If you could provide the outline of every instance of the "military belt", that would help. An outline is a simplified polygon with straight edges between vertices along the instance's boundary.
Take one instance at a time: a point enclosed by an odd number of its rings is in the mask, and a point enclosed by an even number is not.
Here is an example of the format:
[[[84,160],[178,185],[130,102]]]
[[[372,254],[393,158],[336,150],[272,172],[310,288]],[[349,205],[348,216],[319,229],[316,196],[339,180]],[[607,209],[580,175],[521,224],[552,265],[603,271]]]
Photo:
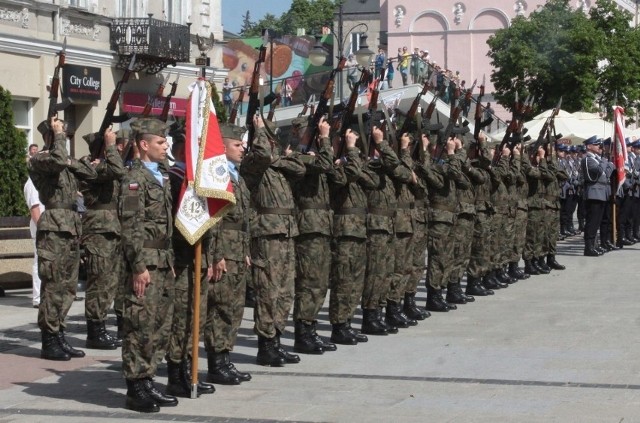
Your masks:
[[[330,208],[328,204],[318,204],[314,205],[307,205],[301,206],[300,205],[299,210],[330,210]]]
[[[367,213],[367,209],[365,208],[360,208],[354,207],[356,208],[345,208],[337,209],[335,212],[336,215],[366,215]]]
[[[157,240],[144,240],[143,243],[143,248],[154,249],[168,249],[170,245],[170,240],[166,239],[159,239]]]
[[[117,206],[115,204],[111,203],[97,203],[99,204],[94,204],[86,207],[89,210],[117,210]]]
[[[395,211],[387,209],[386,209],[374,207],[368,209],[369,213],[374,215],[390,217],[391,218],[395,217]]]
[[[76,211],[77,207],[75,203],[52,202],[45,205],[45,209],[63,209],[67,210]]]
[[[413,209],[415,208],[415,204],[414,202],[411,202],[407,203],[398,203],[397,206],[398,209]]]
[[[258,214],[267,214],[286,215],[293,215],[294,213],[294,209],[284,208],[269,208],[263,207],[265,208],[257,208],[256,210]]]
[[[226,230],[232,230],[246,232],[246,227],[244,223],[230,222],[221,222],[220,227],[221,229]]]
[[[452,204],[431,204],[431,208],[434,209],[444,211],[452,212],[452,213],[456,211],[456,205]]]

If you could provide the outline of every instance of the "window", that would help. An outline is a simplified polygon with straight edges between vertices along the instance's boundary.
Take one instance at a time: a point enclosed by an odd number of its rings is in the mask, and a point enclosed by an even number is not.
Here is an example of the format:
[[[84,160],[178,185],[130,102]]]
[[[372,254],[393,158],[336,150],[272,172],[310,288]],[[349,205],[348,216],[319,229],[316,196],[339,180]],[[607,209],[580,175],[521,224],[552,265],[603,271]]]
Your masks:
[[[32,118],[32,104],[31,100],[23,99],[18,99],[14,97],[12,101],[12,107],[14,115],[15,127],[17,128],[26,134],[28,145],[33,143],[33,138],[32,129],[33,125]]]

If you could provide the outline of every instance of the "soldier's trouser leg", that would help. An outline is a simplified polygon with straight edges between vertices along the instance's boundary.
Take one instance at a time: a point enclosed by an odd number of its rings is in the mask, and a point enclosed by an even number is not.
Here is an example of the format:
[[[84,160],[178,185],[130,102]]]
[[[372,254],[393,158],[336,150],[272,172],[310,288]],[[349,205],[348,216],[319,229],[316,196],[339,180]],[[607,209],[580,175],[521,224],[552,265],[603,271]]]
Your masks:
[[[369,232],[367,240],[367,250],[366,273],[361,305],[363,309],[368,310],[377,309],[382,299],[382,293],[386,294],[386,290],[388,286],[388,277],[390,272],[388,260],[388,256],[393,244],[393,235],[381,231],[379,232]]]
[[[334,277],[330,293],[329,315],[331,324],[345,323],[352,318],[362,297],[364,285],[367,256],[367,246],[366,239],[350,237],[340,237],[336,239],[336,249],[334,259]]]
[[[540,246],[541,242],[540,235],[542,231],[541,229],[542,219],[542,210],[535,208],[529,208],[526,233],[526,240],[523,255],[523,260],[530,260],[541,256]]]
[[[247,268],[245,263],[225,259],[227,271],[219,281],[210,281],[208,289],[208,301],[206,323],[204,331],[204,344],[207,352],[219,353],[233,350],[236,341],[238,330],[243,319]]]
[[[453,224],[448,222],[443,222],[429,221],[428,244],[428,255],[427,278],[427,283],[435,289],[439,289],[446,288],[451,271],[453,244],[450,235]]]
[[[462,278],[467,267],[470,261],[473,235],[474,229],[475,215],[467,214],[460,214],[457,218],[456,223],[452,228],[451,233],[451,237],[454,241],[453,260],[452,272],[449,280],[452,282],[457,282]]]
[[[64,321],[75,298],[78,280],[79,258],[78,241],[77,237],[65,232],[38,231],[36,235],[36,242],[38,257],[38,271],[41,281],[41,298],[38,315],[38,323],[40,330],[56,334],[60,329],[65,327]]]
[[[418,285],[424,274],[426,269],[426,263],[425,263],[428,238],[427,234],[428,226],[426,223],[418,222],[416,224],[416,229],[413,235],[413,253],[411,274],[405,286],[405,293],[416,293]]]
[[[473,228],[473,238],[471,244],[470,260],[467,268],[468,276],[475,278],[479,278],[483,276],[490,270],[489,265],[491,261],[491,250],[489,246],[492,233],[491,223],[492,215],[489,211],[479,211],[476,216]]]
[[[125,293],[124,322],[125,335],[122,348],[122,366],[125,379],[140,379],[154,376],[157,369],[157,362],[156,353],[158,345],[167,344],[162,338],[161,330],[167,321],[171,324],[172,320],[172,302],[170,297],[173,293],[173,275],[170,268],[159,269],[149,269],[150,278],[152,282],[146,288],[143,296],[138,298],[133,291],[132,279],[128,279]]]
[[[255,322],[254,329],[259,336],[271,339],[275,337],[278,331],[283,334],[293,301],[295,272],[295,252],[293,239],[280,235],[252,238],[252,254],[256,254],[252,259],[255,273],[256,307],[254,311],[254,318]]]
[[[296,261],[296,268],[294,306],[293,316],[296,321],[301,320],[307,323],[313,323],[316,319],[326,297],[329,285],[329,276],[331,263],[330,242],[331,238],[325,235],[317,234],[305,234],[297,237],[295,241]]]
[[[543,249],[543,255],[555,255],[557,251],[556,247],[558,239],[559,213],[559,209],[547,208],[545,211],[545,228],[547,232],[547,236],[545,238],[546,243]]]
[[[394,247],[390,254],[393,254],[394,260],[394,269],[391,275],[389,289],[383,298],[390,300],[399,304],[404,297],[405,289],[410,278],[412,271],[414,242],[412,233],[400,233],[395,235]]]
[[[120,280],[120,270],[122,263],[121,241],[119,236],[111,233],[89,234],[84,239],[84,245],[86,256],[87,285],[85,295],[85,317],[91,321],[98,322],[106,320],[108,310],[115,298]]]
[[[514,227],[514,233],[515,233],[512,251],[509,262],[519,262],[519,261],[523,254],[524,248],[526,241],[527,222],[528,216],[528,211],[521,209],[517,209]]]

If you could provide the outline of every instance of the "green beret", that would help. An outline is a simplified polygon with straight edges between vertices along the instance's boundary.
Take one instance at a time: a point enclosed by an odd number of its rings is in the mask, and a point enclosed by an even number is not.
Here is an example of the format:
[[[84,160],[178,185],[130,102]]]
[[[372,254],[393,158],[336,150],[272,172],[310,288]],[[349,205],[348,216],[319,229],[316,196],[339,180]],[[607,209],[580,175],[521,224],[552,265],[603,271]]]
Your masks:
[[[162,137],[166,137],[166,131],[168,127],[166,123],[158,119],[152,118],[140,118],[131,123],[131,130],[136,136],[143,134],[149,134],[158,136]]]
[[[229,123],[221,123],[220,126],[221,134],[223,138],[226,138],[238,140],[242,140],[245,131],[242,127]]]

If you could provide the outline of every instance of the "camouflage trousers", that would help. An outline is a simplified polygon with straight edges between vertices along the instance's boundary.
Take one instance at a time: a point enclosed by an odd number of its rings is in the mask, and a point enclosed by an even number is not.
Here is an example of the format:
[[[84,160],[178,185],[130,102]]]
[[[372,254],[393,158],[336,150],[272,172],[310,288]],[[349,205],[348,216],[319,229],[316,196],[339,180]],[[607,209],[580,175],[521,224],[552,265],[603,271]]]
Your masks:
[[[296,265],[295,290],[293,316],[296,321],[301,320],[307,323],[313,323],[317,318],[326,297],[329,286],[329,281],[331,262],[330,236],[318,234],[304,234],[297,237],[295,241]]]
[[[118,235],[111,233],[88,234],[83,239],[86,257],[86,264],[87,282],[85,296],[85,316],[87,320],[98,322],[106,320],[108,310],[115,298],[118,288],[122,281],[121,276],[122,256],[121,241]]]
[[[398,304],[403,299],[406,287],[411,277],[413,270],[413,252],[414,246],[413,237],[414,233],[395,233],[394,238],[393,250],[388,253],[393,254],[394,262],[393,271],[390,277],[390,288],[385,298]]]
[[[526,241],[526,231],[527,227],[528,211],[521,209],[517,209],[514,227],[515,236],[512,253],[509,261],[518,263],[522,256],[524,249]]]
[[[329,314],[331,324],[344,323],[351,319],[354,315],[362,297],[365,280],[366,263],[367,255],[366,239],[351,237],[340,237],[335,239],[335,252],[332,265],[333,271],[333,276],[330,293]]]
[[[465,213],[457,215],[456,222],[452,228],[450,236],[454,244],[453,249],[453,263],[449,281],[455,283],[459,282],[466,270],[470,261],[473,236],[474,231],[475,215]]]
[[[162,333],[161,337],[168,340],[166,354],[169,360],[175,363],[179,363],[185,358],[191,356],[191,345],[193,336],[194,288],[195,274],[193,268],[193,264],[189,266],[175,266],[175,270],[176,276],[174,286],[173,308],[172,325],[163,325],[163,329],[169,331],[166,333]],[[207,310],[207,300],[209,284],[207,280],[207,268],[201,269],[200,280],[199,323],[199,334],[202,333],[205,325]],[[160,362],[165,355],[162,350],[158,352]]]
[[[480,278],[493,269],[490,265],[492,261],[492,251],[489,245],[491,241],[493,232],[492,221],[494,214],[489,211],[478,211],[475,217],[473,228],[473,238],[471,242],[470,260],[467,266],[467,273],[469,277]]]
[[[295,257],[294,240],[283,235],[275,235],[252,238],[251,242],[252,262],[254,270],[255,281],[256,306],[254,310],[254,331],[260,336],[268,338],[274,338],[278,332],[283,334],[293,301],[295,273]]]
[[[140,379],[154,376],[156,372],[158,363],[162,360],[168,344],[167,334],[171,327],[173,312],[174,277],[170,268],[153,268],[149,270],[151,282],[146,288],[143,297],[138,298],[133,291],[133,281],[130,277],[126,282],[124,306],[124,334],[122,352],[122,365],[124,377],[128,379]]]
[[[436,289],[446,288],[453,268],[453,252],[454,244],[450,236],[453,224],[448,222],[429,221],[429,226],[427,247],[428,251],[427,282],[430,286]]]
[[[523,259],[528,260],[542,256],[543,254],[542,246],[544,241],[544,231],[542,227],[544,216],[544,210],[536,208],[529,208],[526,233],[526,240],[523,255]]]
[[[79,247],[78,238],[67,232],[38,231],[36,235],[36,246],[38,257],[38,273],[41,280],[41,297],[38,314],[38,325],[41,330],[55,334],[65,327],[64,321],[75,298],[78,280],[79,262]]]
[[[365,280],[363,289],[361,305],[362,309],[370,310],[374,310],[378,308],[380,304],[386,301],[386,296],[390,286],[389,254],[392,250],[393,246],[393,235],[383,231],[368,232],[367,245],[367,254]]]
[[[516,209],[515,207],[510,207],[508,212],[499,219],[499,230],[502,241],[500,245],[501,247],[499,265],[502,266],[510,262],[513,255],[513,250],[515,242],[515,231]]]
[[[546,233],[543,246],[543,255],[556,255],[557,251],[556,249],[558,238],[560,219],[559,209],[555,208],[546,208],[544,211],[544,221],[543,226]]]
[[[210,280],[208,291],[207,315],[204,333],[205,351],[219,353],[233,350],[236,341],[238,330],[241,324],[244,312],[244,308],[246,285],[246,276],[249,272],[245,263],[225,259],[227,271],[219,281]]]
[[[427,223],[420,222],[416,222],[416,229],[413,235],[413,253],[411,274],[405,286],[405,293],[417,293],[417,288],[425,272],[426,266],[425,262],[428,237],[428,227]]]

